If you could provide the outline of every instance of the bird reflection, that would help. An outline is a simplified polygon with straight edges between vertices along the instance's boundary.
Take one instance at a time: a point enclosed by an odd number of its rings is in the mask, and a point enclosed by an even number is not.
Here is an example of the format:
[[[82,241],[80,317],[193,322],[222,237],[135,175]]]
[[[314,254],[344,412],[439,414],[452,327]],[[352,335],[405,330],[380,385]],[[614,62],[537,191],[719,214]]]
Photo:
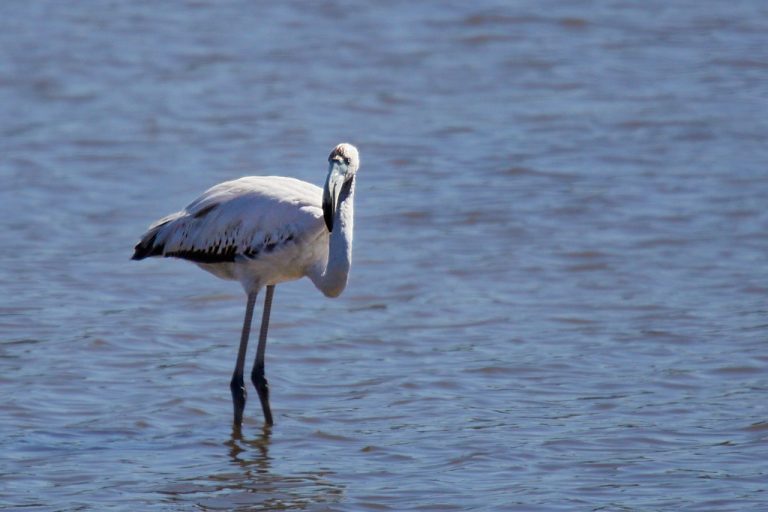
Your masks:
[[[268,453],[272,430],[271,426],[265,424],[262,429],[260,434],[252,439],[247,439],[243,437],[241,425],[234,424],[232,430],[231,439],[224,443],[229,447],[229,456],[233,463],[237,464],[247,471],[251,471],[252,466],[256,466],[260,472],[268,472],[269,468],[269,457]]]
[[[280,475],[273,467],[274,460],[269,453],[272,440],[272,428],[266,424],[257,434],[250,438],[244,435],[239,426],[233,426],[231,437],[225,443],[231,463],[229,469],[209,476],[208,480],[215,483],[214,488],[209,488],[211,505],[224,506],[230,510],[252,510],[256,507],[270,510],[274,509],[287,510],[305,510],[309,505],[338,503],[343,495],[343,487],[328,481],[330,473],[323,469],[291,475]],[[198,505],[207,505],[207,499],[201,499],[198,491],[196,500]],[[239,469],[232,472],[232,467]]]
[[[168,501],[185,508],[240,511],[253,510],[303,510],[316,505],[332,505],[341,502],[345,488],[328,480],[334,475],[323,468],[291,474],[279,474],[297,461],[304,467],[303,453],[281,444],[285,451],[283,457],[270,455],[270,447],[274,448],[271,428],[266,426],[248,438],[239,427],[234,427],[230,436],[221,444],[225,449],[220,457],[214,457],[212,472],[199,476],[187,476],[167,485],[161,492]]]

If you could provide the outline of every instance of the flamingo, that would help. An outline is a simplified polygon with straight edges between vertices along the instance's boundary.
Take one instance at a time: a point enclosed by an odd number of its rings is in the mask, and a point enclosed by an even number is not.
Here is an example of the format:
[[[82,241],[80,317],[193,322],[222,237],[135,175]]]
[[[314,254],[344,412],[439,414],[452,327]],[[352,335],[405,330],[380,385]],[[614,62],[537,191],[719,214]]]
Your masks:
[[[234,425],[239,428],[242,423],[247,394],[243,376],[246,353],[256,298],[262,288],[266,287],[263,312],[256,355],[251,377],[259,397],[266,425],[273,425],[264,359],[271,306],[275,285],[307,276],[326,297],[338,297],[346,286],[352,258],[354,189],[359,162],[358,150],[352,144],[342,143],[333,148],[328,158],[329,167],[323,190],[309,183],[289,177],[271,176],[251,176],[221,183],[210,188],[183,210],[169,215],[152,224],[135,247],[133,261],[155,256],[171,257],[189,260],[219,278],[239,281],[247,296],[246,309],[235,367],[230,384],[234,410]]]

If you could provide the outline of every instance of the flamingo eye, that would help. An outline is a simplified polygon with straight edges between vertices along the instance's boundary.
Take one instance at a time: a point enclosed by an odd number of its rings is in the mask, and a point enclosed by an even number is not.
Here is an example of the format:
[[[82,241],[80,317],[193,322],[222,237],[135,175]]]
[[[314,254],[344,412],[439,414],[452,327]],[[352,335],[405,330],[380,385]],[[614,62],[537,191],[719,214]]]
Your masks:
[[[343,161],[344,161],[345,165],[349,165],[350,163],[350,159],[347,157],[345,157]]]

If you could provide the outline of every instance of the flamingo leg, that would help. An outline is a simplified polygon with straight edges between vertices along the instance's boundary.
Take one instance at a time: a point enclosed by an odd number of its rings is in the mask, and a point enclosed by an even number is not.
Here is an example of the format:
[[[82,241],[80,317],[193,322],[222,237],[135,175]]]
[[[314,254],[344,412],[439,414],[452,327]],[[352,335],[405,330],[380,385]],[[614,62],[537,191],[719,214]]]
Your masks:
[[[245,388],[243,376],[245,359],[252,320],[254,307],[258,292],[248,293],[246,309],[241,337],[235,368],[230,385],[234,409],[234,424],[238,427],[241,425],[245,406],[247,393]]]
[[[272,414],[269,402],[269,389],[268,382],[265,376],[265,353],[271,306],[275,285],[267,285],[264,303],[264,307],[257,350],[256,357],[251,376],[252,381],[257,391],[262,408],[266,425],[271,426],[273,422]]]

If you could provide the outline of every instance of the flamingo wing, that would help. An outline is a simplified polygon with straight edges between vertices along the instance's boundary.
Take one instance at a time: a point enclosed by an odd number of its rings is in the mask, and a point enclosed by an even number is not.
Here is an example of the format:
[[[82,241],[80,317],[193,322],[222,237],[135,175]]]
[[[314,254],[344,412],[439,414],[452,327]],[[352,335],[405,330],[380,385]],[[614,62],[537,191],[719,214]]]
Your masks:
[[[270,253],[285,245],[315,238],[323,232],[322,189],[314,185],[291,178],[268,176],[264,177],[247,177],[219,184],[209,189],[184,209],[161,219],[151,226],[136,246],[132,259],[138,260],[153,256],[176,257],[200,263],[218,263],[233,262],[241,258],[256,259],[263,253]]]

